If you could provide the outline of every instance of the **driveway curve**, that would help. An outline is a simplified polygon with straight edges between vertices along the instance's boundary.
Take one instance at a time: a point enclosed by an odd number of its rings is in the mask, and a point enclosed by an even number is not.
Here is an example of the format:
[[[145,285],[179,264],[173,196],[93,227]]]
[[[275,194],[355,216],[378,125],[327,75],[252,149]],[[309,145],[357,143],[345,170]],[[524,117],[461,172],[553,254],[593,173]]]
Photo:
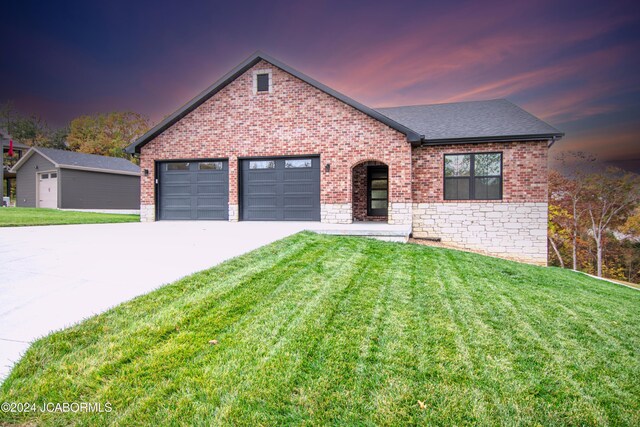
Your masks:
[[[157,222],[149,223],[101,224],[6,228],[0,229],[0,381],[4,378],[32,341],[53,331],[73,324],[125,301],[190,274],[213,266],[221,262],[305,229],[310,223],[296,222]]]

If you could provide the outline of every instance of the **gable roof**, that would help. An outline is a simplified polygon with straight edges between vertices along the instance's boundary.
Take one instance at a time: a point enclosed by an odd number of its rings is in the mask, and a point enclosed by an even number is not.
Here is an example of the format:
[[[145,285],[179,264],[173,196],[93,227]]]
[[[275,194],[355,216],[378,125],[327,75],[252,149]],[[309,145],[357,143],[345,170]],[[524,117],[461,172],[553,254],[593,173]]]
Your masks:
[[[37,153],[45,158],[52,163],[57,168],[82,170],[115,174],[134,175],[140,175],[140,168],[126,159],[112,157],[81,153],[70,151],[39,147],[32,147],[14,166],[10,171],[15,173],[33,154]]]
[[[127,147],[125,151],[129,153],[140,153],[139,149],[206,101],[260,61],[263,60],[275,66],[350,106],[398,131],[406,136],[409,142],[421,142],[421,135],[381,113],[354,100],[341,93],[330,88],[283,63],[261,52],[256,52],[212,85],[199,94]]]
[[[529,140],[544,140],[561,138],[564,134],[555,128],[512,103],[504,99],[464,102],[441,104],[406,106],[376,109],[383,114],[423,135],[425,143],[465,142]]]
[[[263,60],[275,66],[369,116],[406,135],[407,141],[413,144],[461,143],[495,141],[517,141],[556,140],[565,135],[550,125],[508,101],[503,99],[442,104],[406,106],[372,109],[332,89],[279,61],[261,52],[256,52],[224,76],[144,134],[124,150],[129,153],[139,153],[141,148],[206,101],[260,61]]]

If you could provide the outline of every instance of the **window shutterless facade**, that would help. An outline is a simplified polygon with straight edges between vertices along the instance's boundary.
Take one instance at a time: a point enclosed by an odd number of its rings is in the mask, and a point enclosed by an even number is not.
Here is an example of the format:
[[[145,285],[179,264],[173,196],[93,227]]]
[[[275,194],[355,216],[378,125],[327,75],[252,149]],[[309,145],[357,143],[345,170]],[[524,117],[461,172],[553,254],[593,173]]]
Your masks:
[[[444,156],[444,200],[502,200],[503,173],[502,160],[502,153],[465,153],[463,154],[449,154]]]

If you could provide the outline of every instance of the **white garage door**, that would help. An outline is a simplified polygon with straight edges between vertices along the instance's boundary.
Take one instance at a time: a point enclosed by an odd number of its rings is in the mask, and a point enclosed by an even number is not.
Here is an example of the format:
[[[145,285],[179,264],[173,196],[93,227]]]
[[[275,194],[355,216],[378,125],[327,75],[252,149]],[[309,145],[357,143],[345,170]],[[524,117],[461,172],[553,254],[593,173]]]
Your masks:
[[[43,208],[57,208],[58,179],[57,172],[46,172],[44,173],[40,173],[38,181],[39,189],[38,196],[39,200],[38,207]]]

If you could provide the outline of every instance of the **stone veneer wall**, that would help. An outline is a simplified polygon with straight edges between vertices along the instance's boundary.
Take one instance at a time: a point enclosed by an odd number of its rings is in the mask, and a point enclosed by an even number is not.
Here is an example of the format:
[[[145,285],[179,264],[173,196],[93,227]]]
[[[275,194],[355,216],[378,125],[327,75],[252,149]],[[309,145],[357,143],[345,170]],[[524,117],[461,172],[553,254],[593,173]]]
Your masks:
[[[466,203],[413,203],[413,236],[419,238],[440,238],[444,243],[461,248],[535,264],[547,265],[547,203],[530,203],[524,202],[502,203],[478,202]]]
[[[351,203],[344,203],[342,204],[321,204],[321,222],[325,223],[338,224],[347,224],[352,223],[352,207]]]
[[[394,225],[411,225],[413,220],[412,213],[412,203],[389,203],[389,214],[388,223]]]
[[[151,204],[141,204],[140,214],[140,218],[141,222],[151,222],[155,221],[155,205]]]
[[[546,141],[530,142],[499,142],[475,144],[436,145],[417,148],[412,151],[413,181],[413,236],[420,238],[436,238],[446,244],[487,254],[546,266],[547,258],[547,162],[548,146]],[[444,154],[450,154],[500,152],[503,156],[503,200],[481,200],[444,201],[443,185]]]

